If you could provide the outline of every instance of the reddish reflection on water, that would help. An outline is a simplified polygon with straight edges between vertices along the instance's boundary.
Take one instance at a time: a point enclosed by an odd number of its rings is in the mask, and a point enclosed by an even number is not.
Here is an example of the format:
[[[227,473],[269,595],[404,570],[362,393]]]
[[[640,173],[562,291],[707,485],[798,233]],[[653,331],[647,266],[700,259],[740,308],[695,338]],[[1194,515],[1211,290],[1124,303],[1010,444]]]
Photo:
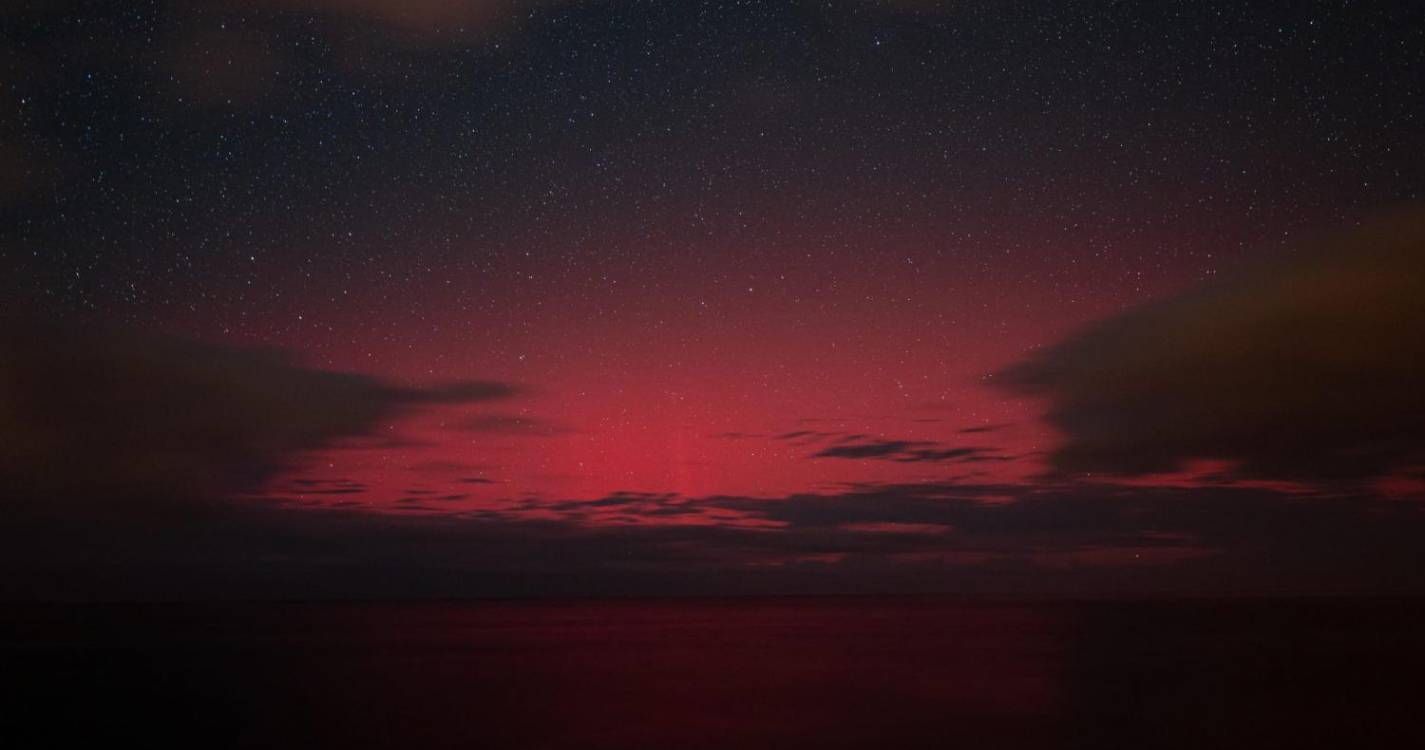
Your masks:
[[[634,748],[937,747],[1294,746],[1363,740],[1404,742],[1420,733],[1412,720],[1425,705],[1413,681],[1425,662],[1425,605],[1412,602],[1291,602],[1086,605],[973,604],[932,598],[801,598],[534,603],[289,605],[12,608],[0,616],[6,735],[37,745],[132,738],[149,745],[170,741],[228,747],[328,746],[395,747]]]

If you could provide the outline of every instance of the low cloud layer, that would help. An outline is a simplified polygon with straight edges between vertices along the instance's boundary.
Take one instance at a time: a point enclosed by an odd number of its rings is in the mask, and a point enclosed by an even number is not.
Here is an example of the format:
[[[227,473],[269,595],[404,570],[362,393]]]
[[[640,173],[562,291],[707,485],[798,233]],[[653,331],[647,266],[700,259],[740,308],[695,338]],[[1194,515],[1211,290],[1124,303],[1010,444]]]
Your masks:
[[[1247,591],[1425,591],[1416,560],[1425,507],[1366,495],[1294,494],[1272,489],[1127,487],[1104,483],[867,485],[778,497],[710,496],[625,492],[598,498],[511,497],[470,507],[465,493],[414,487],[385,514],[359,509],[343,498],[366,490],[354,479],[296,479],[292,492],[325,501],[320,509],[278,497],[220,501],[258,484],[308,451],[372,433],[405,411],[426,405],[491,401],[514,395],[510,385],[470,381],[427,390],[398,387],[366,376],[308,369],[279,354],[150,337],[10,323],[0,335],[0,484],[7,490],[0,514],[0,598],[121,599],[138,598],[418,596],[925,591],[1068,593]],[[858,438],[877,457],[901,460],[929,447]]]
[[[277,352],[234,348],[155,337],[80,330],[9,320],[0,332],[0,479],[15,502],[102,502],[120,497],[209,499],[252,488],[304,452],[319,449],[341,439],[363,436],[410,409],[431,404],[484,402],[514,395],[511,385],[489,382],[461,382],[428,389],[401,388],[368,376],[310,369]]]
[[[828,446],[813,454],[813,458],[867,459],[886,460],[905,463],[928,462],[974,462],[994,459],[985,448],[971,447],[948,447],[932,441],[894,440],[874,439],[854,436]]]
[[[1109,319],[997,375],[1003,387],[1048,399],[1048,420],[1063,433],[1063,442],[1051,455],[1052,470],[1061,475],[1096,473],[1135,475],[1172,471],[1193,460],[1228,460],[1241,477],[1311,481],[1360,481],[1417,466],[1425,455],[1425,208],[1417,206],[1305,248],[1273,267],[1260,269]]]
[[[596,500],[524,500],[504,508],[436,513],[373,513],[347,509],[305,509],[265,503],[229,503],[220,516],[126,515],[103,520],[92,508],[53,508],[52,524],[0,524],[0,598],[93,598],[326,597],[686,594],[943,591],[1053,595],[1280,593],[1399,593],[1425,590],[1417,553],[1425,515],[1420,505],[1364,496],[1311,496],[1248,488],[1155,488],[1076,484],[1037,486],[926,483],[859,487],[837,492],[764,498],[620,493]]]

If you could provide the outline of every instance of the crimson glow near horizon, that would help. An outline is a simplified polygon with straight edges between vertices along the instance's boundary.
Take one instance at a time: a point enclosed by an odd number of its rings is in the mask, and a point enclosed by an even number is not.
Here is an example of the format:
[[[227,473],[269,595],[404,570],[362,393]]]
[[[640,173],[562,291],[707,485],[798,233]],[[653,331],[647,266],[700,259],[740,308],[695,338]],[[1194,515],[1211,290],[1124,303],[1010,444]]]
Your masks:
[[[0,172],[0,269],[9,316],[114,336],[17,335],[23,424],[0,468],[36,496],[25,511],[62,530],[91,495],[124,495],[137,523],[164,523],[173,504],[251,514],[232,554],[267,560],[270,529],[322,522],[267,511],[308,507],[383,529],[341,551],[404,544],[389,528],[515,540],[487,570],[522,569],[550,533],[590,540],[589,564],[617,566],[601,543],[649,554],[637,571],[679,579],[668,549],[714,566],[752,560],[935,564],[999,585],[1049,559],[1079,559],[1116,585],[1114,565],[1212,559],[1182,576],[1209,588],[1238,562],[1280,589],[1272,533],[1243,540],[1207,500],[1249,503],[1298,524],[1300,547],[1318,546],[1315,521],[1285,511],[1302,498],[1355,497],[1360,540],[1381,540],[1379,503],[1420,495],[1421,443],[1408,336],[1424,316],[1413,302],[1415,225],[1341,241],[1332,258],[1402,242],[1380,272],[1312,259],[1312,243],[1420,202],[1425,172],[1419,9],[1405,2],[1344,6],[1201,3],[1167,12],[1132,3],[1099,8],[885,2],[660,4],[593,0],[415,7],[397,1],[220,0],[191,7],[157,0],[132,8],[73,9],[44,3],[0,11],[0,52],[20,74],[0,73]],[[946,577],[845,567],[827,575],[860,575],[890,591]],[[1258,289],[1217,308],[1205,286],[1221,279]],[[143,473],[167,465],[195,486],[169,486]],[[604,537],[622,527],[673,527],[665,536]],[[1309,554],[1292,586],[1325,585]],[[710,536],[707,528],[776,530],[780,537]],[[457,398],[440,385],[486,383],[480,398]],[[292,414],[266,413],[258,396],[271,395]],[[69,365],[72,381],[33,374]],[[90,371],[125,373],[92,384]]]

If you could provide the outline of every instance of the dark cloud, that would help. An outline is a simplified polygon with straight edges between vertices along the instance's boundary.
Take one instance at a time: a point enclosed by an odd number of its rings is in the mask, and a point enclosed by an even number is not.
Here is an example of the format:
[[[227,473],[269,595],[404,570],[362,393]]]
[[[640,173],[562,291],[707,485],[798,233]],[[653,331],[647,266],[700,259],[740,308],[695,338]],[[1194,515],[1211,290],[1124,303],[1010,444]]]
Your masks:
[[[133,596],[429,596],[866,591],[1018,592],[1044,594],[1283,592],[1400,592],[1425,590],[1417,544],[1425,530],[1425,505],[1360,496],[1302,495],[1252,487],[1158,488],[1071,484],[1035,487],[949,483],[863,487],[836,493],[771,497],[686,497],[648,493],[620,493],[593,501],[528,499],[501,509],[449,510],[434,498],[413,495],[399,503],[404,513],[375,513],[354,502],[321,509],[252,502],[227,504],[210,516],[100,515],[91,507],[55,508],[46,521],[12,517],[0,529],[0,596],[128,597]]]
[[[1048,420],[1063,433],[1064,441],[1050,456],[1058,474],[1105,473],[1135,475],[1173,470],[1194,459],[1231,461],[1240,476],[1296,480],[1364,480],[1420,463],[1425,448],[1425,209],[1415,207],[1298,251],[1289,262],[1243,274],[1103,322],[997,375],[1004,387],[1048,399]]]
[[[935,441],[915,440],[891,440],[872,437],[862,433],[849,433],[830,431],[798,430],[773,435],[772,439],[784,441],[801,446],[820,444],[826,446],[809,456],[813,458],[831,458],[861,460],[884,460],[904,463],[961,461],[968,462],[1003,460],[1001,456],[991,455],[988,449],[977,447],[949,447]]]
[[[512,395],[506,384],[466,383],[425,390],[396,387],[369,377],[307,369],[278,354],[147,337],[12,324],[0,336],[0,472],[6,492],[0,534],[0,597],[137,598],[526,595],[940,590],[1055,593],[1242,590],[1423,591],[1417,541],[1425,531],[1425,505],[1369,497],[1308,495],[1226,486],[1186,489],[1073,484],[1020,486],[943,483],[852,487],[840,492],[765,498],[622,492],[591,500],[531,498],[470,509],[466,494],[411,486],[387,513],[353,498],[366,488],[351,479],[295,477],[284,500],[215,499],[254,485],[302,452],[360,435],[419,405],[495,399]],[[953,451],[959,460],[976,455],[926,442],[857,440],[825,446],[859,450],[870,459],[923,460]]]
[[[870,543],[892,555],[935,553],[970,555],[982,564],[960,567],[959,575],[988,575],[989,570],[1008,563],[1038,568],[1049,577],[1039,583],[1052,591],[1076,576],[1051,572],[1064,561],[1099,570],[1092,576],[1101,587],[1142,561],[1158,568],[1138,580],[1150,590],[1172,590],[1182,586],[1212,590],[1359,590],[1422,586],[1414,540],[1425,528],[1425,506],[1365,496],[1302,495],[1257,488],[1211,488],[1147,487],[1098,484],[1045,486],[920,484],[867,488],[836,495],[801,495],[773,500],[725,498],[706,501],[728,509],[758,513],[785,524],[787,531],[828,551],[844,543],[843,530],[849,526],[879,524],[946,527],[952,530],[944,539],[915,535],[846,542],[843,552]]]
[[[464,382],[423,389],[395,386],[368,376],[310,369],[275,351],[239,349],[164,338],[29,323],[11,318],[0,331],[0,477],[14,503],[22,500],[100,502],[117,498],[215,498],[253,488],[302,453],[327,446],[338,440],[364,436],[415,407],[488,401],[512,396],[516,390],[504,383]],[[326,487],[308,491],[354,491],[353,487]]]
[[[891,458],[901,455],[917,446],[926,444],[918,442],[899,440],[875,440],[871,441],[848,443],[831,446],[813,455],[813,457],[826,457],[855,459],[870,458]]]
[[[889,440],[867,439],[859,435],[853,435],[842,441],[826,447],[811,456],[815,458],[868,459],[885,460],[908,463],[915,462],[935,462],[992,460],[996,457],[988,455],[987,449],[975,447],[946,447],[931,441]]]

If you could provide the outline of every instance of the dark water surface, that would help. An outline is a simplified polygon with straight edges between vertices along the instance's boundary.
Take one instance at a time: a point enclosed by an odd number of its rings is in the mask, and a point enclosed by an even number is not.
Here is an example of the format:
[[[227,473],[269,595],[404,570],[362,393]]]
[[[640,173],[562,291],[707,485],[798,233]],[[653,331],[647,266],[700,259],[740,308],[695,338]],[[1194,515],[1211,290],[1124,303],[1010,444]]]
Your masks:
[[[501,603],[0,606],[0,743],[15,748],[98,746],[489,748],[676,748],[1425,747],[1425,600],[1297,600],[1103,604],[992,604],[932,598],[788,598]]]

